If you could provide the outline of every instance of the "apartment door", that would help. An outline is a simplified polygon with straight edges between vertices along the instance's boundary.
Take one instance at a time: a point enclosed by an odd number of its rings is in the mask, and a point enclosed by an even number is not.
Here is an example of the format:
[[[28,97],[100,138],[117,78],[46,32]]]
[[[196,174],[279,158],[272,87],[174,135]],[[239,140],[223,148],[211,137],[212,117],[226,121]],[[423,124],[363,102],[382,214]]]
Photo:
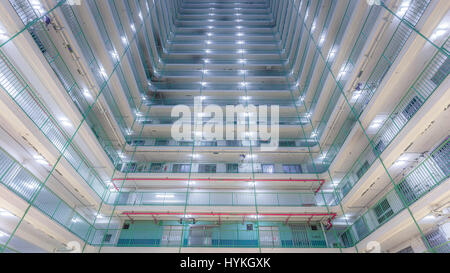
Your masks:
[[[260,226],[259,228],[260,246],[264,248],[277,248],[281,246],[281,243],[279,233],[279,228],[276,226]]]
[[[212,244],[212,233],[211,229],[205,226],[191,226],[189,229],[188,245],[191,246],[196,247],[200,247],[211,246]]]
[[[161,246],[172,247],[180,246],[183,226],[164,226],[163,234],[161,242]]]
[[[300,248],[305,247],[309,247],[310,243],[308,238],[306,226],[302,224],[290,224],[290,225],[292,236],[293,247]]]

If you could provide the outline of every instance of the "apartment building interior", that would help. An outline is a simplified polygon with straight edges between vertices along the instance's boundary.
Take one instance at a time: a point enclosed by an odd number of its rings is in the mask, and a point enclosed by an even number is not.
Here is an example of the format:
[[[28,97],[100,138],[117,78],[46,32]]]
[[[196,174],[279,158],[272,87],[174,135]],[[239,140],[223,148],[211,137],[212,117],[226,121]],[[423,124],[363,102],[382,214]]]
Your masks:
[[[450,216],[450,92],[449,75],[450,0],[393,0],[379,1],[345,0],[4,0],[0,5],[0,253],[62,253],[76,251],[86,253],[328,253],[450,253]],[[262,148],[269,141],[258,138],[261,128],[252,114],[247,113],[237,122],[226,123],[232,128],[242,124],[246,131],[232,140],[225,138],[206,139],[201,131],[192,131],[186,139],[173,139],[172,128],[177,122],[187,127],[207,124],[211,117],[206,110],[193,119],[180,119],[172,114],[174,107],[182,105],[194,113],[196,99],[206,106],[215,105],[224,110],[229,106],[279,106],[277,125],[279,133],[278,147],[270,151]]]

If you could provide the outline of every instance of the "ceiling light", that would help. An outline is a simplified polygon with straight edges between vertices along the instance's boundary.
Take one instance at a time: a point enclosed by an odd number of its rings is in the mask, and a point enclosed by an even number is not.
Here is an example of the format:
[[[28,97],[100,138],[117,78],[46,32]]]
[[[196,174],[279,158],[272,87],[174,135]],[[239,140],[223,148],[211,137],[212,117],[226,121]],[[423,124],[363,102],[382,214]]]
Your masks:
[[[84,89],[83,92],[84,97],[88,99],[92,98],[92,97],[88,89]]]
[[[15,215],[8,211],[4,209],[0,209],[0,216],[6,217],[10,217],[15,216]]]
[[[158,198],[172,198],[176,197],[172,194],[159,194],[155,196]]]
[[[67,119],[65,118],[61,118],[60,121],[63,126],[71,128],[69,127],[72,127],[72,123]]]
[[[388,117],[389,116],[385,114],[381,114],[376,116],[375,117],[369,125],[366,131],[369,134],[375,134],[384,123]]]
[[[40,164],[43,165],[49,165],[49,164],[45,159],[45,158],[39,155],[35,155],[37,156],[34,156],[35,161]]]
[[[8,40],[9,38],[9,37],[6,32],[5,30],[4,32],[4,30],[0,28],[0,42],[4,42]]]
[[[126,37],[124,36],[122,36],[121,39],[125,46],[126,45],[128,44],[128,41]]]

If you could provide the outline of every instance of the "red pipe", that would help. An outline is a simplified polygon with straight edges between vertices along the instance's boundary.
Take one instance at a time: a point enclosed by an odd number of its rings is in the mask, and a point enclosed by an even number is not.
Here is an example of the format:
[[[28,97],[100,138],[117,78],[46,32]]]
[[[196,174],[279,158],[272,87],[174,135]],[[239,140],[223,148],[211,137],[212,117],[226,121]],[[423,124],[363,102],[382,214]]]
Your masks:
[[[321,186],[326,181],[323,179],[246,179],[242,179],[222,178],[224,179],[216,178],[197,179],[193,178],[192,179],[180,178],[169,178],[165,177],[167,178],[128,178],[122,179],[124,178],[117,178],[112,180],[115,181],[160,181],[158,180],[167,181],[182,181],[186,180],[203,181],[242,181],[246,182],[259,181],[281,181],[285,182],[289,181],[298,182],[321,182]]]
[[[189,214],[187,215],[209,216],[249,216],[253,215],[270,216],[311,216],[311,217],[316,216],[331,216],[333,220],[335,216],[336,218],[336,213],[313,213],[290,214],[268,213],[260,213],[256,214],[248,213],[197,213],[179,213],[173,212],[175,213],[155,212],[125,212],[121,214],[124,215],[177,215],[182,215]]]
[[[318,188],[315,192],[316,193],[320,192],[319,191],[322,187],[325,182],[325,180],[321,179],[320,184]]]
[[[327,231],[331,229],[333,226],[332,221],[332,219],[333,221],[336,216],[336,214],[335,214],[330,218],[328,219],[328,223],[326,229],[327,227]]]

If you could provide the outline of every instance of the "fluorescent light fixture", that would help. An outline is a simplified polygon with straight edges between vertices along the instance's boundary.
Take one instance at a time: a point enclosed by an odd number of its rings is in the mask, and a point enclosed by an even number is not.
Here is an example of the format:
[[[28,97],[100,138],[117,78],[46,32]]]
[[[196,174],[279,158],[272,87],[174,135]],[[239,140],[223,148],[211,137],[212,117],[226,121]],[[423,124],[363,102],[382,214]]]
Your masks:
[[[121,39],[124,45],[127,45],[128,44],[128,40],[127,37],[123,36],[122,35]]]
[[[71,122],[66,118],[61,118],[59,119],[61,123],[64,127],[68,127],[69,128],[73,126]]]
[[[245,41],[240,40],[236,42],[236,43],[241,45],[246,43],[245,42]]]
[[[336,55],[337,51],[337,48],[335,47],[331,49],[328,56],[329,61],[333,60]]]
[[[0,231],[0,237],[5,237],[9,235],[5,233],[6,232]]]
[[[420,156],[420,154],[418,153],[404,153],[392,164],[391,169],[394,169],[403,168],[412,163],[416,161]]]
[[[40,164],[43,165],[49,165],[49,164],[45,159],[45,158],[39,155],[35,155],[37,156],[34,156],[35,161]]]
[[[399,17],[403,17],[406,13],[410,5],[411,0],[406,0],[402,2],[398,9],[397,14]]]
[[[438,26],[433,33],[429,39],[433,41],[446,34],[449,28],[449,24],[446,22],[444,22],[439,25]]]
[[[135,25],[133,24],[131,24],[130,27],[133,32],[136,32]]]
[[[241,99],[247,101],[251,99],[252,98],[248,96],[244,96],[242,97],[241,98]]]
[[[326,39],[326,36],[324,32],[320,37],[319,42],[319,46],[322,46]]]
[[[115,51],[111,51],[110,53],[113,58],[113,59],[118,60],[119,60],[119,56],[117,52],[114,50]]]
[[[88,99],[91,99],[92,97],[88,89],[84,89],[83,92],[84,97]]]
[[[6,32],[7,31],[3,30],[0,26],[0,42],[4,42],[8,40],[9,38],[9,37]]]
[[[351,102],[352,104],[356,102],[360,97],[362,93],[362,91],[355,91],[355,93],[354,91],[350,100],[350,104]]]
[[[159,198],[173,198],[176,197],[172,194],[157,194],[156,197]]]
[[[106,78],[107,76],[107,74],[103,67],[102,66],[99,70],[99,72],[102,76]]]
[[[388,117],[389,116],[385,114],[381,114],[376,116],[375,117],[369,125],[366,131],[369,134],[375,134],[381,127],[387,119]]]
[[[4,209],[0,209],[0,216],[7,217],[14,217],[15,215],[10,212],[9,211]]]

